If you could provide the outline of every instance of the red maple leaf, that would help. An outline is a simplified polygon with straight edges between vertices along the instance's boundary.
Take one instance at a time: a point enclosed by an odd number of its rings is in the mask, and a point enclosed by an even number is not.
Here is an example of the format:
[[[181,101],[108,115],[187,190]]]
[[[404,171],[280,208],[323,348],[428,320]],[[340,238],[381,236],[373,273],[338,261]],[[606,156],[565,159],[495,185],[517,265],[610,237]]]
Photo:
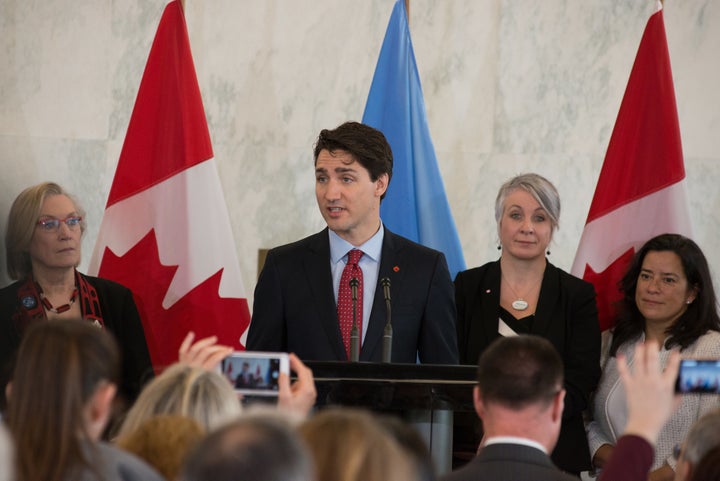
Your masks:
[[[180,299],[168,309],[162,308],[162,302],[178,266],[165,266],[160,263],[155,232],[151,231],[123,256],[119,257],[106,247],[98,276],[121,283],[132,291],[141,317],[154,368],[157,373],[177,360],[179,346],[189,330],[195,331],[196,338],[217,335],[219,343],[231,346],[238,350],[244,349],[239,338],[247,328],[250,321],[247,299],[219,297],[218,291],[223,269],[219,270]]]
[[[583,279],[593,284],[597,295],[596,299],[598,308],[598,312],[600,327],[602,331],[613,327],[617,314],[616,305],[623,297],[618,288],[618,283],[624,274],[634,254],[634,249],[631,248],[621,255],[604,270],[597,273],[587,264],[584,272]]]

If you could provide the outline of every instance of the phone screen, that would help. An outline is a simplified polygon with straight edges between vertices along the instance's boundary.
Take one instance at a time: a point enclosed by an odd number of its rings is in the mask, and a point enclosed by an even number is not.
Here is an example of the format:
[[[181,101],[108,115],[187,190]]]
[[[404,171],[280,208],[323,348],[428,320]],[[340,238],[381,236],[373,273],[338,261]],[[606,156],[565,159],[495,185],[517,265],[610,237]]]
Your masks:
[[[237,392],[254,395],[277,395],[279,375],[284,366],[281,352],[276,355],[262,353],[242,352],[236,352],[226,358],[222,363],[222,372],[234,387]]]
[[[705,393],[720,394],[720,360],[700,360],[682,359],[678,376],[676,383],[676,392],[683,393]]]

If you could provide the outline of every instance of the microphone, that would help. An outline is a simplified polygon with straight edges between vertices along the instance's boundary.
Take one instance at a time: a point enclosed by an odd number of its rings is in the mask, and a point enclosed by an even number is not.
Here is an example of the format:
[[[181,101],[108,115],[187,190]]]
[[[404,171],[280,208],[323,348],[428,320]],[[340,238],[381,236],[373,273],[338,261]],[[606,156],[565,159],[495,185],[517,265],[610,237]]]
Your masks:
[[[353,316],[353,321],[350,338],[350,362],[359,362],[360,340],[357,323],[357,306],[359,282],[357,278],[353,278],[348,282],[351,289]]]
[[[382,363],[390,363],[392,355],[392,345],[393,331],[391,321],[391,307],[390,284],[390,278],[385,277],[380,280],[383,289],[383,293],[386,305],[386,323],[383,335],[382,358]]]

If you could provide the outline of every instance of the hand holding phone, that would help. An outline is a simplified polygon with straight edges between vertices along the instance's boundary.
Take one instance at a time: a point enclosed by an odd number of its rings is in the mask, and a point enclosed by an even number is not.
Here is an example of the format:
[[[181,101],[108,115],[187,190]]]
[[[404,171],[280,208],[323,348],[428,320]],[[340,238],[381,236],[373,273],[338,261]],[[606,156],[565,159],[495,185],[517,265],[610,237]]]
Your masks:
[[[296,374],[296,380],[291,384],[289,376],[285,375],[280,376],[278,403],[278,407],[293,413],[298,414],[304,417],[311,411],[315,403],[317,396],[312,370],[306,366],[295,354],[289,353],[290,369]]]
[[[222,372],[233,385],[236,392],[247,395],[264,396],[277,396],[279,391],[279,378],[281,373],[289,375],[289,358],[287,353],[247,351],[235,351],[223,360],[221,364]]]

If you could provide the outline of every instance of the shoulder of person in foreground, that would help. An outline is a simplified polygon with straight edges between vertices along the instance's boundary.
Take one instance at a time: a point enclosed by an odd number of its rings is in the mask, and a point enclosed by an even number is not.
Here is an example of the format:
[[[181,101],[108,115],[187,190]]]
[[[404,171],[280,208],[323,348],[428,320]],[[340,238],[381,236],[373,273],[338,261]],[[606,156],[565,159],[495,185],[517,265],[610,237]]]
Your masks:
[[[105,443],[96,443],[100,457],[97,461],[99,468],[108,479],[118,479],[124,481],[163,481],[164,479],[156,470],[144,461],[136,456],[128,452]]]

